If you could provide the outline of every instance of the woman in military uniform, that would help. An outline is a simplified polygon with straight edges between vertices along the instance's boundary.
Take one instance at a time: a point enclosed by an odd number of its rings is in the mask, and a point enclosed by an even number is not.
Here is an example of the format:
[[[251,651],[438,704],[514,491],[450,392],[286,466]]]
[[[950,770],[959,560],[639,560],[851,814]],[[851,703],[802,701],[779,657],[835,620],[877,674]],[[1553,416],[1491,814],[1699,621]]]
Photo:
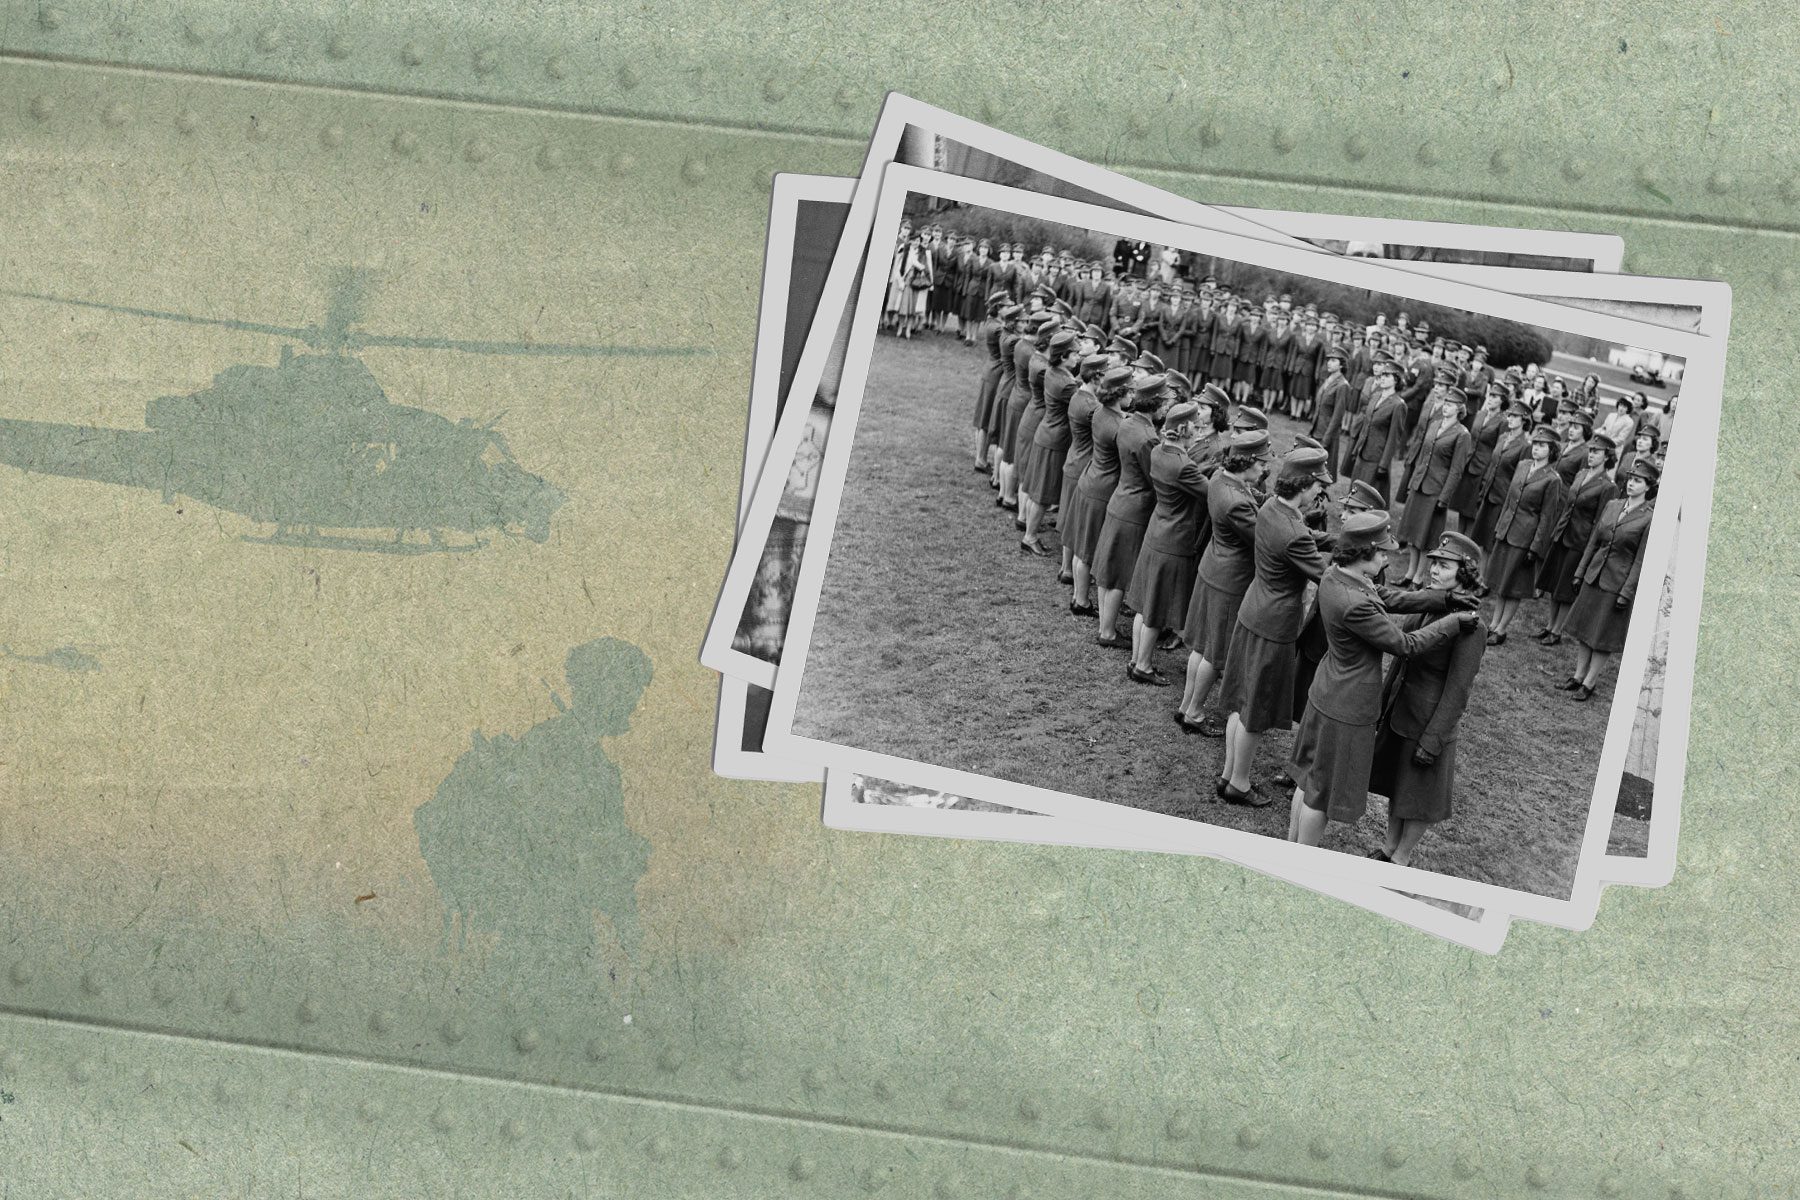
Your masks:
[[[1044,400],[1042,417],[1035,430],[1032,453],[1026,462],[1022,493],[1029,503],[1025,510],[1025,528],[1020,550],[1040,557],[1051,553],[1038,537],[1048,508],[1060,502],[1064,464],[1071,441],[1067,409],[1079,385],[1074,373],[1081,359],[1080,336],[1074,329],[1062,329],[1050,340],[1046,355],[1047,366],[1040,386]]]
[[[1633,465],[1640,458],[1661,462],[1660,449],[1661,436],[1654,425],[1647,422],[1638,430],[1631,445],[1625,446],[1616,470],[1615,481],[1621,491]]]
[[[1108,503],[1118,482],[1120,466],[1117,448],[1117,434],[1124,416],[1119,409],[1127,394],[1134,370],[1126,364],[1112,365],[1101,375],[1095,395],[1096,405],[1091,422],[1092,453],[1062,518],[1065,540],[1072,549],[1072,581],[1071,614],[1084,617],[1098,616],[1098,608],[1091,603],[1091,567],[1098,546]]]
[[[1627,478],[1624,496],[1609,501],[1595,525],[1575,574],[1582,585],[1568,617],[1567,633],[1577,641],[1575,670],[1561,687],[1577,701],[1590,700],[1604,670],[1622,651],[1643,564],[1661,471],[1654,463],[1640,458]]]
[[[1386,717],[1377,735],[1368,791],[1389,799],[1386,845],[1370,856],[1407,866],[1426,828],[1451,816],[1458,728],[1485,650],[1485,631],[1479,624],[1446,642],[1393,664],[1385,682],[1383,708]],[[1452,606],[1473,607],[1480,584],[1478,546],[1464,535],[1448,532],[1429,554],[1429,588],[1449,594]]]
[[[1121,423],[1117,435],[1119,479],[1107,506],[1092,566],[1099,594],[1099,644],[1111,648],[1129,648],[1130,640],[1117,635],[1116,624],[1125,589],[1131,580],[1155,499],[1149,473],[1151,453],[1159,439],[1153,420],[1166,379],[1160,374],[1137,378],[1131,385],[1131,411]]]
[[[1199,409],[1193,402],[1176,403],[1165,415],[1160,440],[1151,450],[1150,477],[1155,501],[1127,591],[1127,601],[1134,610],[1131,658],[1126,671],[1131,681],[1165,687],[1169,681],[1153,666],[1152,653],[1163,631],[1180,625],[1185,617],[1195,579],[1198,512],[1207,500],[1207,479],[1189,455]]]
[[[1304,615],[1305,587],[1320,577],[1327,562],[1306,519],[1331,479],[1322,450],[1302,447],[1282,458],[1272,495],[1258,510],[1254,546],[1254,577],[1245,594],[1227,651],[1220,693],[1219,710],[1228,713],[1225,763],[1216,794],[1227,802],[1260,806],[1271,802],[1251,788],[1251,763],[1265,733],[1292,727],[1293,658]]]
[[[1241,328],[1237,302],[1233,299],[1227,301],[1223,311],[1217,314],[1209,344],[1209,363],[1207,374],[1210,381],[1219,385],[1238,400],[1235,387],[1234,366],[1240,342]]]
[[[1390,465],[1401,448],[1406,419],[1405,405],[1397,390],[1399,367],[1392,359],[1383,357],[1375,365],[1376,388],[1365,410],[1360,415],[1350,449],[1350,464],[1353,477],[1374,487],[1385,495],[1389,494]]]
[[[1374,580],[1386,568],[1389,554],[1398,549],[1388,513],[1377,510],[1347,517],[1319,584],[1318,605],[1328,647],[1312,683],[1286,770],[1295,783],[1287,837],[1304,845],[1318,846],[1329,821],[1354,822],[1364,816],[1383,703],[1383,655],[1409,660],[1478,627],[1479,617],[1467,610],[1417,626],[1430,613],[1398,620],[1388,612]],[[1448,606],[1448,593],[1429,593]]]
[[[1613,443],[1605,435],[1597,434],[1587,444],[1586,462],[1576,475],[1560,517],[1555,540],[1537,575],[1537,588],[1553,603],[1550,619],[1534,638],[1544,645],[1560,645],[1568,615],[1580,587],[1573,570],[1587,546],[1594,524],[1605,505],[1617,492],[1610,472],[1615,463]]]
[[[1278,404],[1285,405],[1288,369],[1292,358],[1294,336],[1287,317],[1278,310],[1274,315],[1265,334],[1262,358],[1258,373],[1257,385],[1261,398],[1261,407],[1266,411],[1274,411]]]
[[[1026,410],[1032,400],[1031,370],[1035,362],[1048,363],[1043,354],[1058,325],[1058,319],[1052,314],[1040,311],[1028,318],[1027,333],[1016,342],[1014,352],[1014,388],[1006,406],[1006,425],[1002,445],[1002,494],[999,505],[1015,511],[1019,509],[1020,458],[1023,447],[1020,443],[1019,431]]]
[[[1189,649],[1185,691],[1175,719],[1185,730],[1223,737],[1224,723],[1217,715],[1205,716],[1203,710],[1209,693],[1226,664],[1230,642],[1245,593],[1253,580],[1257,511],[1263,499],[1257,488],[1267,473],[1272,456],[1268,434],[1261,429],[1234,432],[1216,470],[1209,479],[1207,505],[1212,533],[1200,558],[1181,637]]]
[[[986,352],[986,362],[981,374],[973,423],[976,452],[974,470],[985,473],[991,472],[994,445],[991,436],[993,408],[1002,373],[1001,346],[1007,322],[1019,311],[1018,307],[1007,302],[1003,293],[996,293],[987,300],[987,317],[980,327],[979,339]]]
[[[1059,583],[1072,583],[1074,546],[1070,534],[1076,486],[1093,454],[1092,423],[1098,405],[1096,396],[1099,378],[1111,361],[1108,356],[1095,350],[1082,356],[1078,369],[1079,386],[1068,404],[1070,443],[1064,462],[1057,507],[1059,514],[1058,527],[1061,531],[1062,557]]]
[[[1470,421],[1470,452],[1461,477],[1451,490],[1448,507],[1459,516],[1458,530],[1468,533],[1474,529],[1479,513],[1484,492],[1483,482],[1493,458],[1496,444],[1506,427],[1507,390],[1505,384],[1497,380],[1490,380],[1485,385],[1485,393],[1480,407]]]
[[[1548,554],[1567,492],[1551,458],[1559,440],[1555,429],[1541,425],[1529,436],[1529,460],[1518,465],[1495,523],[1495,545],[1490,556],[1490,586],[1496,596],[1496,617],[1490,623],[1487,645],[1502,645],[1521,602],[1534,596],[1538,563]]]
[[[1462,419],[1468,400],[1459,387],[1444,387],[1435,413],[1425,413],[1412,450],[1405,463],[1407,496],[1396,536],[1410,551],[1401,578],[1421,586],[1428,567],[1424,555],[1437,544],[1446,527],[1451,489],[1461,479],[1471,453],[1472,436]]]
[[[1267,338],[1262,326],[1262,310],[1253,306],[1246,312],[1239,334],[1233,370],[1233,392],[1240,404],[1252,402],[1256,398],[1253,394],[1258,384]]]
[[[1470,536],[1484,550],[1483,574],[1485,580],[1492,581],[1491,558],[1494,540],[1494,528],[1518,464],[1527,453],[1531,408],[1524,400],[1514,400],[1507,408],[1501,433],[1496,441],[1493,454],[1481,476],[1479,506]]]

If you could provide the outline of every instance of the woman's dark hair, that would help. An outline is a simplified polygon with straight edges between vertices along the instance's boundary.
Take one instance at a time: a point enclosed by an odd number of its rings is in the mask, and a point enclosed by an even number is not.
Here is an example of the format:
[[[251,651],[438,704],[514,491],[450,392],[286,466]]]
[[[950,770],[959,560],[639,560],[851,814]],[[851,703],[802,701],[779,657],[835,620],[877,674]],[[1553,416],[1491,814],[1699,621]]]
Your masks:
[[[1482,585],[1482,577],[1477,564],[1465,562],[1458,562],[1455,583],[1455,590],[1461,592],[1477,592]]]
[[[1275,495],[1282,499],[1291,499],[1308,489],[1317,481],[1309,476],[1283,474],[1277,477],[1274,487]]]
[[[1226,410],[1226,406],[1209,404],[1205,406],[1211,410],[1212,414],[1210,426],[1213,433],[1224,433],[1229,426],[1229,420]]]
[[[1110,408],[1116,406],[1128,391],[1128,384],[1122,383],[1112,387],[1101,386],[1096,388],[1096,400],[1102,405]]]
[[[1331,561],[1338,566],[1349,566],[1360,562],[1373,560],[1377,550],[1375,546],[1341,545],[1334,546],[1331,555]]]
[[[1220,469],[1231,474],[1237,474],[1254,465],[1258,460],[1256,456],[1246,452],[1233,450],[1226,453],[1221,460]]]

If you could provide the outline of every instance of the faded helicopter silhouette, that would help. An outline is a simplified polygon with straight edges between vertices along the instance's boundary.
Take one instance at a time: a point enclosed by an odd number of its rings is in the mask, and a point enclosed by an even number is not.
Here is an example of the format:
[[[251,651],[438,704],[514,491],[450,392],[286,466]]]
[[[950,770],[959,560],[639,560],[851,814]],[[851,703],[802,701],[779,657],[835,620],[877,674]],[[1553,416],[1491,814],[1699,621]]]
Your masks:
[[[74,645],[63,645],[43,653],[34,655],[20,654],[9,645],[0,645],[0,657],[9,658],[22,663],[44,666],[69,673],[88,673],[104,670],[102,662]]]
[[[194,394],[156,398],[147,404],[143,431],[0,418],[0,461],[27,471],[153,489],[169,504],[181,495],[276,527],[272,536],[243,539],[276,544],[408,554],[479,549],[485,530],[544,542],[564,493],[519,465],[496,425],[503,413],[481,424],[391,402],[356,352],[373,346],[532,356],[684,356],[703,352],[687,348],[488,341],[372,334],[359,331],[372,272],[362,268],[338,272],[324,322],[302,328],[200,316],[6,289],[0,295],[167,321],[263,333],[296,341],[314,353],[299,353],[284,343],[277,366],[235,365],[216,374],[210,387]],[[450,541],[447,531],[470,535],[471,541]],[[407,539],[424,530],[426,542]]]

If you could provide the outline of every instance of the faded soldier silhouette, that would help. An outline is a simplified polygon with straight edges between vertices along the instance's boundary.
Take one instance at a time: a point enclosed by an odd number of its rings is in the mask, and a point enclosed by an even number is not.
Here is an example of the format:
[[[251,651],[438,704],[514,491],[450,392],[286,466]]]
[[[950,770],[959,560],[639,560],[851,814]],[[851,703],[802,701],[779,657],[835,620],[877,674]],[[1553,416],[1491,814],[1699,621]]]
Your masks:
[[[570,700],[551,692],[560,713],[526,731],[523,736],[473,734],[472,745],[414,817],[421,851],[445,904],[444,939],[463,947],[470,932],[498,935],[495,967],[599,955],[596,913],[607,917],[628,959],[641,939],[634,890],[646,867],[651,845],[625,823],[620,772],[602,749],[599,739],[624,733],[653,672],[642,650],[622,640],[603,638],[572,648],[565,661]]]

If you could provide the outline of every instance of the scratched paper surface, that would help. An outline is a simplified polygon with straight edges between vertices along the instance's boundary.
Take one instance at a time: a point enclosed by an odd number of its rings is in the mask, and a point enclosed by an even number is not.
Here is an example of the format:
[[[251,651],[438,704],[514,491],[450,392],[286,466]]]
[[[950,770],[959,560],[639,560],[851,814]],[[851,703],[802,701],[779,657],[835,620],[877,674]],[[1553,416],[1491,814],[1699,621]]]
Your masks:
[[[1781,424],[1793,347],[1792,26],[1778,9],[1714,17],[1678,6],[1430,12],[1069,10],[1051,30],[1007,6],[902,6],[822,18],[755,4],[622,10],[551,4],[513,15],[430,2],[379,11],[13,3],[3,24],[0,329],[0,1195],[1008,1195],[1773,1196],[1795,1187],[1793,838],[1767,820],[1795,766],[1777,662],[1795,646],[1793,486]],[[1668,889],[1610,893],[1587,934],[1520,926],[1491,961],[1226,864],[1114,853],[829,834],[813,790],[722,781],[708,770],[714,679],[693,660],[731,541],[770,171],[853,172],[883,88],[891,86],[1218,203],[1619,232],[1632,270],[1725,277],[1738,289],[1679,868]],[[612,356],[606,348],[695,349],[693,356]]]

